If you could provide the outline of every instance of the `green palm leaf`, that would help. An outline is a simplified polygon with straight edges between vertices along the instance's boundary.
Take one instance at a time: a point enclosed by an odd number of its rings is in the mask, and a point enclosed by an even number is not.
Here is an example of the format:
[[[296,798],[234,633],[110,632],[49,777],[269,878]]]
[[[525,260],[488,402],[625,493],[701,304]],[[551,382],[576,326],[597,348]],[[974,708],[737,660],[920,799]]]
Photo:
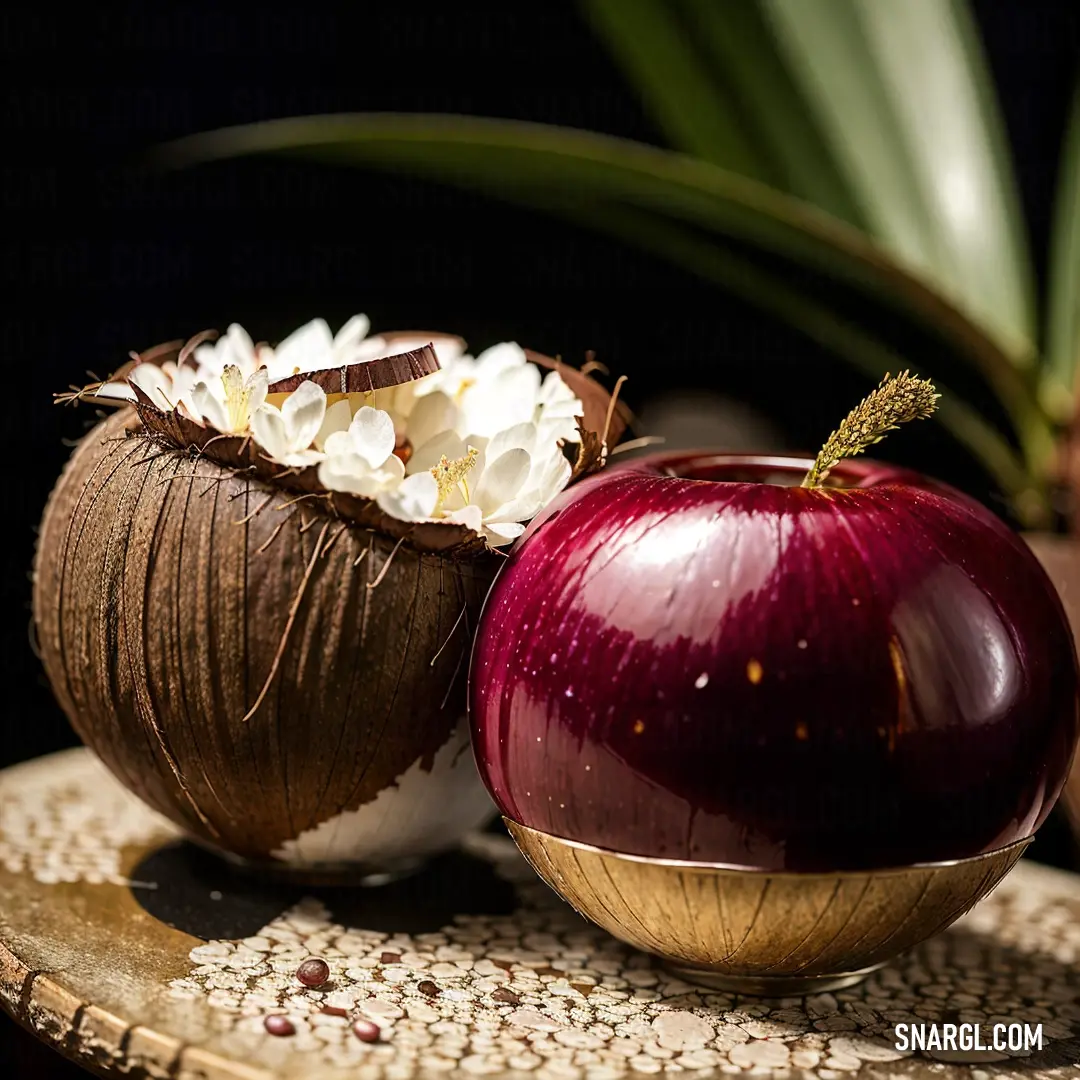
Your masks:
[[[1035,362],[1033,283],[1000,122],[977,35],[964,0],[746,0],[722,5],[711,0],[583,0],[584,9],[638,86],[672,144],[726,168],[769,181],[866,231],[896,264],[923,278],[984,331],[1012,362],[1026,368]],[[704,129],[687,138],[686,119],[703,111],[725,135],[710,142]],[[729,148],[754,147],[752,161]]]
[[[1063,148],[1051,247],[1051,275],[1046,340],[1048,384],[1045,388],[1048,408],[1060,403],[1054,411],[1067,417],[1071,394],[1080,364],[1080,83],[1077,84],[1069,127]]]
[[[703,160],[774,185],[779,178],[736,112],[735,104],[725,92],[724,84],[706,64],[667,7],[653,0],[589,0],[583,8],[610,46],[662,128],[676,147]]]
[[[686,229],[654,216],[609,205],[592,207],[564,206],[559,209],[566,216],[618,237],[632,237],[638,246],[677,263],[786,322],[849,363],[876,383],[888,372],[894,373],[915,366],[873,336],[787,285],[778,276]],[[1010,500],[1023,523],[1029,527],[1047,525],[1047,494],[1002,433],[935,378],[935,384],[942,396],[935,417],[984,466]]]
[[[173,166],[255,153],[286,152],[335,163],[359,163],[412,171],[536,204],[555,188],[572,194],[586,204],[611,203],[648,211],[714,232],[737,237],[798,261],[906,309],[949,339],[961,355],[978,365],[1010,412],[1029,463],[1038,470],[1049,460],[1051,435],[1030,379],[1017,369],[984,330],[918,276],[898,264],[860,232],[807,204],[757,182],[696,159],[625,140],[570,129],[508,121],[437,115],[357,114],[281,120],[206,133],[170,143],[160,156]]]

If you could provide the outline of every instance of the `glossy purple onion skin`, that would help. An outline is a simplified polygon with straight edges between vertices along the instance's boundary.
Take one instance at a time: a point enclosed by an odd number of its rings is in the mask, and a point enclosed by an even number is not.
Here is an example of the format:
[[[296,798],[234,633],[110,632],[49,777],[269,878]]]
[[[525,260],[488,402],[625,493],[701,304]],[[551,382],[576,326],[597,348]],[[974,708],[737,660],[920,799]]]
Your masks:
[[[810,461],[678,454],[652,456],[594,478],[558,498],[519,539],[488,597],[471,659],[470,698],[474,745],[481,774],[504,815],[539,831],[624,853],[773,870],[863,869],[969,857],[1032,835],[1061,791],[1078,735],[1077,668],[1071,633],[1052,584],[1028,549],[992,513],[959,492],[910,472],[866,460],[843,463],[831,475],[845,487],[810,490],[797,487]]]

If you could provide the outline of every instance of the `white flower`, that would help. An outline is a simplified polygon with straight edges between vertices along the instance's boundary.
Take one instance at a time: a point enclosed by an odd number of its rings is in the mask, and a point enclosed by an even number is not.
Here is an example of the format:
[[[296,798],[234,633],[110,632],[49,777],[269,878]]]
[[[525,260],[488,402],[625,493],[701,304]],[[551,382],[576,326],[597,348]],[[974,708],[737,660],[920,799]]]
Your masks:
[[[160,365],[148,361],[134,365],[125,381],[108,382],[99,387],[94,396],[109,399],[135,401],[136,397],[131,384],[136,386],[149,397],[154,405],[165,411],[170,411],[182,404],[186,407],[190,406],[190,395],[197,380],[196,368],[189,365],[178,366],[174,361],[168,361]]]
[[[294,331],[274,348],[266,347],[260,350],[260,360],[267,368],[272,382],[300,373],[307,373],[332,367],[333,337],[326,322],[321,319],[315,319]]]
[[[228,364],[221,376],[197,384],[190,395],[195,412],[192,418],[211,426],[222,433],[247,434],[253,414],[264,404],[267,392],[268,378],[266,369],[260,368],[252,373],[245,380],[238,365]]]
[[[271,460],[287,466],[307,466],[322,460],[323,454],[310,447],[322,426],[326,411],[326,396],[321,387],[310,381],[304,381],[285,399],[280,410],[268,404],[263,404],[251,417],[251,427],[253,438]]]
[[[363,362],[382,357],[413,351],[432,343],[441,368],[422,378],[375,391],[373,405],[391,414],[397,431],[404,436],[408,421],[419,398],[432,393],[442,388],[446,370],[459,363],[463,352],[463,345],[459,339],[433,335],[426,337],[385,339],[378,336],[365,340],[356,354],[356,359]],[[467,364],[473,364],[472,358],[466,357]]]
[[[554,443],[561,438],[569,442],[580,442],[575,417],[582,415],[583,405],[556,370],[541,378],[540,367],[528,361],[523,349],[514,342],[505,342],[483,351],[476,359],[462,357],[420,382],[434,384],[434,389],[449,396],[460,410],[455,428],[460,434],[493,435],[496,431],[515,424],[530,422],[538,424],[543,440]],[[420,393],[434,392],[426,387]]]
[[[259,367],[251,338],[242,327],[234,323],[216,342],[199,345],[189,359],[181,367],[171,360],[160,365],[149,362],[136,365],[129,374],[126,382],[109,382],[100,387],[95,396],[114,399],[135,400],[135,395],[128,383],[136,383],[159,408],[170,411],[182,405],[192,419],[199,420],[199,410],[194,407],[191,393],[198,383],[210,383],[221,376],[228,365],[237,367],[245,379]]]
[[[538,424],[540,440],[554,442],[561,439],[571,443],[580,443],[580,434],[577,428],[577,418],[583,415],[583,404],[562,378],[558,371],[550,371],[544,378],[538,397],[536,411],[532,420]]]
[[[512,447],[523,449],[529,454],[530,462],[529,472],[512,501],[499,508],[498,515],[499,520],[522,522],[528,521],[553,499],[568,484],[572,471],[571,464],[563,454],[557,442],[547,437],[542,428],[532,423],[523,423],[496,434],[487,445],[487,456],[493,459]]]
[[[250,434],[267,458],[287,467],[317,466],[321,487],[375,500],[385,512],[405,522],[444,521],[466,526],[498,548],[522,534],[526,523],[567,485],[572,470],[560,446],[579,440],[576,423],[583,404],[556,371],[543,374],[515,342],[502,342],[474,357],[464,354],[460,340],[432,335],[400,338],[369,337],[369,319],[357,314],[333,336],[325,319],[314,319],[287,336],[276,348],[255,347],[248,332],[234,322],[216,343],[199,345],[185,364],[137,364],[126,381],[102,385],[97,395],[133,399],[132,383],[163,409],[180,408],[195,420],[227,434]],[[328,407],[325,391],[308,379],[276,406],[267,403],[268,386],[277,380],[415,350],[432,341],[441,368],[425,378],[363,394],[345,394]],[[394,451],[404,440],[409,448],[407,467]]]
[[[524,532],[524,524],[566,486],[572,470],[556,444],[541,444],[537,425],[528,421],[497,432],[490,440],[476,435],[463,440],[453,431],[442,431],[412,453],[402,489],[409,485],[409,510],[414,516],[405,520],[421,520],[428,518],[462,524],[485,537],[492,546],[503,546]],[[381,507],[400,518],[405,509],[391,496],[379,499]],[[434,487],[422,479],[431,475]]]
[[[135,394],[127,381],[108,381],[98,386],[93,395],[94,397],[114,401],[135,401]]]
[[[226,334],[220,337],[215,342],[198,345],[194,351],[193,356],[197,370],[197,381],[208,383],[224,374],[226,367],[231,366],[238,368],[242,377],[246,379],[254,373],[260,365],[252,339],[246,330],[238,324],[234,323],[228,327]]]
[[[416,383],[412,408],[403,419],[391,409],[397,427],[414,448],[420,448],[440,433],[452,431],[472,445],[505,429],[523,423],[536,424],[537,445],[556,451],[559,441],[580,442],[576,419],[583,411],[582,403],[555,370],[542,379],[539,367],[527,361],[524,351],[514,343],[504,343],[484,352],[475,360],[465,355]],[[438,458],[425,462],[425,468],[437,463]]]
[[[533,420],[536,411],[541,383],[540,369],[527,361],[524,351],[514,343],[502,343],[486,350],[477,357],[470,377],[465,378],[455,396],[461,411],[460,425],[474,434],[489,436],[510,425]]]
[[[293,332],[274,348],[265,345],[259,352],[259,361],[268,368],[270,381],[274,382],[294,375],[335,368],[358,362],[358,352],[370,328],[370,321],[365,314],[354,315],[334,336],[324,318],[316,318]]]
[[[342,326],[334,337],[333,344],[336,366],[342,363],[354,363],[353,355],[360,349],[362,343],[370,332],[370,318],[365,314],[358,314],[353,316]]]
[[[370,498],[402,481],[405,474],[404,464],[394,454],[396,439],[392,418],[385,412],[364,405],[359,409],[346,430],[335,430],[324,436],[323,449],[326,457],[319,467],[319,481],[326,488]]]
[[[448,519],[465,524],[484,535],[494,547],[507,543],[525,531],[522,523],[531,519],[567,485],[572,469],[557,444],[542,442],[536,424],[522,423],[497,433],[487,444],[485,451],[486,460],[474,491],[465,504],[447,514]]]
[[[492,546],[502,546],[517,538],[524,530],[524,525],[509,519],[517,515],[508,508],[513,506],[531,471],[531,457],[523,448],[512,448],[502,453],[483,468],[474,489],[463,506],[444,515],[447,521],[463,525],[484,536]]]
[[[376,500],[381,509],[397,519],[408,522],[419,522],[431,519],[434,514],[439,495],[438,484],[430,471],[424,471],[406,477],[397,487],[381,492],[376,496]]]

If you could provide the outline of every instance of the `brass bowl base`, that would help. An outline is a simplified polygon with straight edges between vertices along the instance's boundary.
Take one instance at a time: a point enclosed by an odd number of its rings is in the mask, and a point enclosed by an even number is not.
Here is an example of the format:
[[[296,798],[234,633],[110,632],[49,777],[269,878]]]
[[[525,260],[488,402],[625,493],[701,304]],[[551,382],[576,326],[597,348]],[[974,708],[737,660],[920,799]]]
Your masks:
[[[656,956],[685,979],[718,989],[765,996],[793,996],[850,986],[906,950],[945,929],[994,888],[1020,858],[1031,837],[971,858],[903,867],[829,872],[766,871],[713,864],[648,858],[606,850],[543,833],[504,819],[519,848],[539,875],[578,912],[624,942]]]
[[[706,967],[669,961],[662,964],[666,970],[689,982],[724,992],[773,998],[802,996],[847,988],[856,984],[884,966],[884,962],[855,971],[834,974],[802,976],[774,976],[732,975]]]

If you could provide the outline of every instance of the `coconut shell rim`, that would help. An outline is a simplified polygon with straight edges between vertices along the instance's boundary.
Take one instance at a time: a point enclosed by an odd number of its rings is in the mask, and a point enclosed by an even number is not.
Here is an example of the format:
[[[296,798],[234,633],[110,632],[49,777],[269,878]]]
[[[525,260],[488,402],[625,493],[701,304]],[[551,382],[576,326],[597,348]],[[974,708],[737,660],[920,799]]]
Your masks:
[[[463,560],[498,551],[473,529],[452,522],[405,522],[383,511],[373,499],[327,489],[318,482],[316,467],[285,468],[263,456],[250,436],[229,435],[185,417],[178,409],[162,410],[137,386],[130,384],[135,395],[134,410],[149,437],[176,453],[198,456],[239,474],[253,475],[277,489],[316,501],[345,523],[382,534],[422,552]],[[526,359],[547,370],[556,371],[583,403],[583,416],[578,419],[579,451],[566,487],[603,467],[606,461],[603,427],[607,426],[608,443],[616,443],[630,422],[630,411],[610,393],[586,373],[559,359],[525,348]],[[405,384],[440,369],[433,342],[416,349],[351,365],[294,375],[269,385],[268,393],[290,393],[304,381],[314,381],[329,393],[360,393]],[[124,380],[139,363],[183,363],[199,344],[219,337],[217,330],[205,330],[188,339],[163,342],[137,354],[105,381]],[[350,369],[366,369],[378,364],[379,380],[384,368],[392,374],[403,370],[405,378],[387,382],[349,378]],[[381,335],[390,345],[396,339],[422,337],[465,342],[454,334],[393,331]],[[131,408],[131,401],[114,402]]]

